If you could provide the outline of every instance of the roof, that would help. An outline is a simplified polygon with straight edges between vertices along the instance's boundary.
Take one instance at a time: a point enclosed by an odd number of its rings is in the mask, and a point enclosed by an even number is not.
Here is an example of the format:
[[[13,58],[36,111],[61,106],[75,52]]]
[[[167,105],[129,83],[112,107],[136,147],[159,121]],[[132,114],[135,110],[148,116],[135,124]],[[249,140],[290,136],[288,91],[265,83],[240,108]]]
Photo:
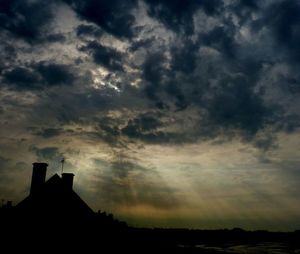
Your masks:
[[[16,205],[16,209],[21,212],[25,214],[38,215],[48,215],[52,217],[52,218],[56,217],[58,218],[67,215],[68,218],[77,217],[89,216],[94,214],[93,210],[84,202],[72,188],[66,188],[63,184],[62,178],[56,174],[48,180],[42,185],[38,192],[30,195],[18,204]]]

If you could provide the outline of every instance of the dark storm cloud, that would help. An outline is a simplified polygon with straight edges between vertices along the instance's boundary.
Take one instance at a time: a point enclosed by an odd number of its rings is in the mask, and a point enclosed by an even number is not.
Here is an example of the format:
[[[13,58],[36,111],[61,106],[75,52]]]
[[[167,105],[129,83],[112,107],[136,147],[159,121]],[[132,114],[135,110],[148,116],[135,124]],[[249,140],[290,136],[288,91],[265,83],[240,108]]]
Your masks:
[[[139,143],[154,144],[179,143],[196,141],[193,135],[192,140],[187,133],[169,130],[170,122],[171,112],[165,112],[165,115],[158,110],[145,113],[135,114],[131,116],[117,118],[111,117],[103,117],[99,118],[96,132],[90,133],[92,139],[106,142],[113,147],[122,147],[128,149],[128,144],[130,143],[141,144]]]
[[[163,80],[166,70],[165,66],[164,65],[166,61],[166,59],[163,53],[164,52],[155,52],[147,56],[142,66],[142,70],[143,78],[154,86],[158,87]]]
[[[130,138],[135,139],[139,139],[146,142],[164,142],[168,138],[166,133],[162,132],[157,129],[162,126],[162,124],[159,120],[157,115],[155,114],[148,113],[146,114],[142,114],[135,118],[134,119],[130,119],[125,127],[121,130],[122,134],[127,136]]]
[[[191,80],[187,81],[185,77],[175,76],[180,71],[187,75],[192,73],[196,66],[197,56],[191,53],[192,57],[186,63],[182,60],[191,52],[196,52],[198,46],[191,44],[187,49],[191,47],[190,51],[183,47],[173,51],[171,65],[172,70],[164,68],[165,60],[163,53],[158,53],[148,56],[142,66],[144,78],[148,82],[145,88],[145,92],[148,98],[158,103],[166,99],[169,104],[173,102],[177,110],[184,110],[191,104],[198,106],[201,111],[205,111],[202,120],[213,127],[218,125],[218,129],[240,129],[252,135],[269,123],[272,118],[273,110],[271,107],[267,107],[258,93],[254,93],[253,88],[255,84],[252,84],[245,75],[240,75],[235,78],[223,74],[216,87],[207,86],[205,83],[201,84],[201,80],[196,76],[190,75]],[[137,121],[131,121],[125,129],[124,133],[130,136],[141,136],[141,133],[137,131],[138,127]],[[224,49],[228,53],[227,46],[219,46]],[[206,72],[205,75],[210,75]]]
[[[100,1],[96,0],[63,0],[71,6],[78,15],[80,17],[84,20],[95,23],[97,25],[107,32],[117,37],[126,38],[132,38],[135,33],[134,25],[135,21],[135,17],[131,13],[132,9],[136,7],[138,1],[134,0],[123,1],[121,0],[104,0]]]
[[[23,39],[28,42],[32,43],[38,41],[45,36],[45,28],[53,18],[52,7],[48,1],[46,5],[44,1],[12,0],[0,0],[0,27],[15,37]]]
[[[167,73],[168,72],[165,66],[166,58],[162,52],[155,52],[151,54],[150,54],[145,58],[144,62],[141,67],[142,71],[142,76],[143,78],[146,82],[146,87],[145,85],[144,91],[147,97],[152,100],[155,101],[156,105],[161,108],[165,107],[165,106],[160,97],[160,92],[162,92]]]
[[[172,58],[171,63],[171,67],[173,71],[179,71],[188,74],[192,73],[195,69],[197,65],[197,52],[199,49],[199,45],[191,40],[187,39],[186,38],[183,42],[183,46],[179,47],[175,44],[171,49],[171,54]]]
[[[80,48],[81,51],[86,52],[90,55],[91,55],[95,63],[103,66],[109,70],[114,71],[121,71],[123,70],[122,61],[122,54],[113,48],[104,46],[96,41],[90,41],[87,45]]]
[[[260,129],[264,128],[272,118],[273,113],[273,109],[266,106],[260,96],[252,91],[251,87],[243,77],[238,77],[234,79],[228,78],[220,81],[219,85],[212,99],[207,101],[207,111],[209,114],[208,118],[211,120],[213,125],[220,126],[226,128],[233,128],[240,129],[249,133],[250,134],[255,134]]]
[[[117,124],[116,120],[112,118],[106,117],[102,117],[99,121],[99,128],[109,135],[112,136],[119,136],[120,133],[119,128],[116,124]]]
[[[239,2],[238,0],[238,5],[246,7],[255,9],[258,8],[258,0],[240,0]]]
[[[213,30],[206,34],[200,35],[200,39],[199,39],[203,44],[211,47],[214,48],[223,54],[224,56],[229,57],[234,57],[235,55],[235,51],[237,47],[237,44],[235,43],[234,34],[234,27],[232,26],[228,26],[226,27],[217,27],[213,29]]]
[[[81,37],[82,36],[88,36],[99,37],[104,33],[98,27],[90,25],[86,25],[82,24],[83,25],[79,25],[76,29],[76,32],[77,36]]]
[[[221,72],[216,74],[218,75],[217,83],[210,84],[197,75],[192,75],[195,62],[200,60],[197,57],[194,63],[187,62],[191,69],[180,68],[181,66],[172,63],[180,62],[181,53],[184,57],[188,52],[179,49],[172,54],[171,69],[166,70],[162,67],[165,60],[161,54],[155,55],[154,59],[160,59],[160,65],[150,64],[152,60],[152,56],[146,60],[143,66],[144,77],[148,82],[145,88],[145,92],[149,99],[157,103],[166,101],[169,105],[173,104],[176,108],[175,115],[177,111],[186,110],[188,113],[189,106],[197,106],[199,110],[200,121],[198,125],[198,131],[193,130],[187,135],[178,132],[174,133],[169,133],[162,129],[157,130],[153,129],[153,132],[148,133],[141,131],[140,122],[136,119],[130,120],[127,125],[121,132],[129,137],[138,139],[148,142],[189,142],[200,139],[213,139],[219,135],[231,135],[242,135],[244,141],[248,142],[252,140],[256,142],[256,146],[262,149],[273,148],[272,142],[276,138],[265,140],[255,138],[259,131],[271,127],[274,132],[287,130],[287,126],[298,126],[298,121],[293,117],[286,118],[283,108],[279,105],[272,105],[265,102],[262,93],[255,89],[260,71],[260,63],[251,62],[241,62],[241,66],[232,65],[237,73],[232,76]],[[208,68],[211,73],[205,72],[203,77],[209,77],[214,74],[214,69]],[[177,76],[181,72],[190,77]],[[159,115],[154,116],[159,120]],[[224,56],[225,60],[229,56]],[[167,106],[162,108],[166,110]]]
[[[189,1],[173,0],[145,0],[148,6],[148,13],[151,17],[155,18],[164,24],[168,28],[176,32],[182,32],[186,34],[190,35],[194,33],[194,27],[193,16],[201,7],[207,15],[212,15],[216,13],[218,9],[222,4],[222,1],[212,0],[193,0]]]
[[[203,103],[207,104],[209,102],[201,99],[206,93],[211,99],[214,91],[207,86],[207,81],[196,73],[193,73],[198,65],[204,63],[206,66],[205,59],[199,57],[199,49],[202,45],[206,46],[208,44],[218,47],[218,50],[223,51],[226,58],[234,54],[234,44],[228,39],[221,40],[216,39],[220,36],[220,33],[214,31],[204,39],[199,36],[199,41],[194,42],[188,39],[183,39],[181,44],[172,46],[170,51],[171,61],[169,62],[164,53],[159,51],[148,55],[145,59],[142,68],[142,74],[145,81],[147,81],[145,84],[144,91],[147,97],[155,102],[159,109],[168,108],[167,104],[174,104],[179,111],[184,110],[191,104],[196,104],[203,108]],[[208,77],[215,74],[213,70],[217,68],[213,66],[201,75]],[[215,41],[217,45],[213,45]],[[223,89],[227,89],[224,85]],[[225,33],[221,32],[222,36]]]
[[[75,80],[75,75],[71,67],[67,65],[62,64],[58,64],[50,62],[40,62],[31,64],[25,67],[17,67],[6,70],[3,74],[4,81],[8,84],[14,87],[21,89],[29,90],[33,89],[41,89],[47,86],[68,85],[72,85]]]
[[[188,107],[189,103],[186,98],[184,94],[184,93],[180,87],[180,84],[173,80],[172,80],[167,84],[166,88],[166,92],[171,96],[174,98],[174,104],[176,107],[176,111],[180,111],[184,110]]]
[[[237,35],[240,31],[242,23],[236,24],[229,18],[223,17],[221,12],[217,12],[223,5],[220,0],[217,4],[204,1],[192,2],[182,7],[178,1],[146,1],[149,14],[174,31],[180,31],[186,34],[195,35],[194,39],[179,34],[174,41],[166,45],[158,44],[153,37],[132,41],[129,50],[133,54],[142,48],[146,51],[140,68],[142,81],[141,91],[153,104],[159,110],[170,113],[169,117],[179,111],[188,111],[190,106],[196,106],[201,120],[198,125],[199,130],[186,135],[179,133],[170,133],[158,125],[148,130],[143,129],[143,117],[139,115],[129,120],[125,126],[113,125],[102,125],[101,129],[110,137],[117,137],[121,135],[146,142],[162,143],[171,141],[178,142],[210,138],[223,134],[236,133],[243,136],[244,140],[253,142],[262,149],[271,148],[274,139],[263,140],[255,138],[258,132],[272,126],[272,131],[286,131],[291,126],[296,126],[289,129],[297,130],[298,121],[292,120],[292,116],[287,118],[283,108],[280,103],[268,104],[264,99],[264,93],[255,89],[263,72],[262,68],[266,55],[244,55],[243,51],[248,50],[237,39]],[[120,53],[113,48],[105,47],[98,42],[94,41],[88,43],[82,50],[89,53],[97,63],[112,71],[121,70],[124,59]],[[255,1],[237,1],[223,11],[236,14],[244,19],[245,25],[247,20],[252,24],[251,13],[260,11],[261,6]],[[223,25],[217,25],[207,31],[196,34],[193,25],[193,16],[201,8],[209,15],[214,15]],[[215,56],[201,56],[200,51],[204,51],[214,49],[221,55]],[[159,124],[161,116],[157,115],[151,117]],[[93,34],[94,30],[87,26],[87,33]],[[290,82],[292,87],[297,87],[297,80]],[[295,24],[298,18],[293,18]],[[271,24],[270,28],[275,31]],[[194,134],[194,139],[190,138]]]
[[[66,86],[74,84],[80,75],[86,75],[84,79],[80,79],[77,83],[82,83],[85,91],[77,93],[70,90],[67,96],[51,94],[38,111],[43,113],[42,107],[49,108],[54,99],[64,107],[58,109],[55,118],[63,124],[88,122],[96,126],[105,142],[113,144],[124,137],[145,142],[165,142],[213,138],[224,132],[236,132],[255,140],[255,136],[259,131],[271,126],[275,132],[294,130],[298,128],[298,119],[287,113],[285,108],[277,101],[272,104],[265,101],[265,85],[260,80],[264,74],[263,67],[266,61],[272,65],[277,58],[270,45],[274,45],[274,41],[286,50],[279,55],[289,55],[288,64],[291,57],[297,58],[298,47],[299,5],[296,1],[287,2],[279,1],[265,6],[254,0],[234,1],[225,5],[220,1],[176,1],[163,0],[145,1],[148,14],[176,33],[172,33],[173,38],[169,41],[166,35],[156,32],[152,24],[145,24],[142,30],[150,32],[134,37],[137,20],[131,15],[136,8],[140,8],[136,1],[125,1],[67,0],[65,1],[85,23],[76,23],[76,28],[72,27],[72,35],[75,42],[80,38],[79,54],[87,53],[95,63],[106,68],[110,73],[101,79],[101,90],[88,87],[94,80],[93,73],[87,78],[91,63],[87,57],[76,62],[83,69],[76,69],[73,65],[62,64],[49,61],[28,61],[22,64],[2,64],[2,76],[5,84],[20,89],[41,89],[45,87]],[[169,121],[183,112],[189,113],[191,108],[196,110],[192,113],[199,118],[193,127],[198,127],[197,131],[185,129],[186,135],[177,129],[170,134],[162,120],[160,112]],[[99,123],[91,115],[99,110],[112,110],[121,108],[128,109],[135,113],[121,124],[115,120]],[[35,40],[43,38],[53,42],[67,43],[63,33],[43,34],[41,29],[52,20],[50,7],[49,15],[33,33]],[[119,38],[129,38],[126,53],[118,51],[113,45],[108,46],[98,40],[106,32]],[[13,13],[27,10],[33,3],[13,1],[0,8],[7,17],[15,17]],[[265,26],[268,31],[258,43],[254,40],[245,42],[240,39],[243,29],[248,28],[253,32],[256,24],[257,32],[262,32]],[[289,80],[284,76],[275,80],[295,93],[298,89],[299,77],[295,75]],[[47,131],[41,130],[36,134],[49,139],[60,133],[54,126],[49,126]],[[203,24],[195,30],[194,23],[198,15],[211,19],[212,24]],[[133,88],[128,83],[140,80],[139,87]],[[12,23],[12,19],[5,19],[2,27]],[[30,23],[30,16],[23,14],[25,22]],[[134,68],[133,72],[127,72],[125,65]],[[20,50],[12,49],[14,55],[21,54]],[[250,17],[253,13],[257,13],[257,21]],[[37,10],[44,9],[37,0]],[[235,14],[239,18],[234,22]],[[17,32],[12,28],[11,33]],[[267,55],[266,50],[272,52]]]
[[[40,62],[38,63],[33,65],[33,67],[42,77],[45,83],[50,86],[63,84],[70,85],[74,82],[75,78],[75,76],[71,69],[68,65],[54,63]]]
[[[201,32],[197,36],[197,40],[190,40],[186,38],[177,38],[176,44],[170,43],[170,58],[166,58],[165,53],[158,51],[147,54],[142,67],[142,76],[145,81],[144,91],[147,97],[158,105],[161,105],[160,109],[167,109],[166,105],[175,105],[178,110],[185,110],[191,105],[199,107],[201,121],[197,135],[213,137],[224,131],[241,131],[248,141],[250,136],[255,139],[255,135],[260,131],[272,126],[272,131],[286,131],[288,123],[292,121],[291,126],[298,126],[298,121],[293,120],[295,116],[286,117],[287,113],[280,102],[268,103],[264,100],[263,84],[261,90],[257,90],[256,87],[263,73],[262,67],[267,56],[263,54],[257,57],[243,54],[246,47],[236,40],[241,28],[229,19],[227,23],[217,26],[207,32]],[[288,23],[288,27],[298,28],[298,16],[294,15],[298,10],[298,3],[288,4],[289,8],[285,9],[281,8],[281,15],[275,15],[283,27]],[[168,22],[160,20],[159,15],[165,15],[162,19],[167,18],[166,10],[174,12],[179,5],[176,1],[154,1],[152,6],[149,0],[150,10],[157,8],[157,14],[153,11],[152,15],[164,23]],[[226,11],[246,11],[247,15],[242,18],[248,18],[251,24],[252,20],[249,13],[258,11],[260,7],[256,1],[240,1],[233,4]],[[221,55],[209,62],[199,54],[199,50],[205,47],[211,48],[218,51]],[[291,42],[291,48],[294,49],[296,33],[289,28],[287,32],[288,36],[284,37],[287,48]],[[134,136],[142,136],[137,131],[136,125],[130,122],[126,128],[127,134]],[[293,79],[287,86],[297,90],[297,79]],[[178,24],[171,29],[179,31],[178,27],[186,25],[183,17]],[[271,26],[272,31],[278,30],[280,26]],[[288,19],[286,13],[291,14],[292,20]],[[168,23],[171,28],[176,23]],[[209,79],[214,79],[213,83],[208,82]],[[187,24],[187,31],[192,31]],[[270,145],[261,145],[265,147],[273,147]],[[274,10],[274,5],[268,8]],[[292,12],[290,6],[294,7]],[[285,17],[283,22],[281,16]],[[262,44],[262,48],[266,45]]]
[[[255,0],[238,0],[240,1],[236,1],[229,7],[233,13],[239,17],[239,25],[242,25],[252,20],[252,18],[251,16],[260,9],[259,5],[259,1]]]
[[[3,69],[4,71],[4,67],[15,60],[16,58],[17,60],[18,51],[11,43],[4,38],[1,38],[0,36],[0,52],[1,56],[0,63],[0,75]]]
[[[4,81],[10,85],[12,85],[21,89],[37,89],[39,86],[40,81],[41,83],[41,78],[39,74],[28,68],[22,67],[17,67],[12,69],[5,72],[3,76],[4,77]]]
[[[264,19],[260,20],[265,24],[272,29],[272,31],[277,42],[286,49],[291,59],[296,60],[299,64],[300,60],[300,5],[299,1],[295,0],[291,0],[289,1],[282,1],[276,2],[270,6],[265,15]]]
[[[295,114],[287,114],[283,116],[280,118],[276,125],[276,130],[279,131],[283,131],[289,134],[290,134],[296,131],[300,128],[300,116]]]
[[[162,143],[171,141],[172,137],[170,133],[159,130],[161,128],[165,125],[160,121],[161,114],[158,112],[150,112],[146,113],[140,114],[128,120],[126,119],[119,119],[119,120],[112,118],[104,117],[99,120],[99,133],[98,137],[112,145],[119,144],[126,145],[122,143],[123,138],[126,137],[133,141],[140,141],[148,143]]]

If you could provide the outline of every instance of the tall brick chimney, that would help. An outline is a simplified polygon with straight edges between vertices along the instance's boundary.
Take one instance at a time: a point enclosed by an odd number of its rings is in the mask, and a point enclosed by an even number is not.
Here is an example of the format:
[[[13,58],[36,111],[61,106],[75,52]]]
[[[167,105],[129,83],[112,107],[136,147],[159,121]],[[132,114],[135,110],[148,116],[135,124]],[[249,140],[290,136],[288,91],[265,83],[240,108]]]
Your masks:
[[[33,165],[32,177],[31,184],[30,195],[37,193],[41,187],[45,182],[47,168],[48,164],[46,163],[42,163],[34,162]]]
[[[67,190],[72,190],[73,186],[73,182],[74,174],[72,173],[62,173],[62,179],[63,187]]]

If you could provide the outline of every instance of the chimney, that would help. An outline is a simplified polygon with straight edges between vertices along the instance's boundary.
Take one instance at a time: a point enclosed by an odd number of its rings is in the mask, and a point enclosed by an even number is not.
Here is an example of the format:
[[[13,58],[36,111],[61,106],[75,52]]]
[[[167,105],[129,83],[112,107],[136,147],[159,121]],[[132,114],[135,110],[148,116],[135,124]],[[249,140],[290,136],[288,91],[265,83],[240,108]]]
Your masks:
[[[73,173],[62,173],[62,181],[63,187],[67,190],[72,190],[73,185],[73,181],[74,175]]]
[[[38,192],[40,188],[45,182],[46,173],[48,164],[46,163],[42,163],[35,162],[33,165],[32,177],[31,184],[30,195],[34,194]]]

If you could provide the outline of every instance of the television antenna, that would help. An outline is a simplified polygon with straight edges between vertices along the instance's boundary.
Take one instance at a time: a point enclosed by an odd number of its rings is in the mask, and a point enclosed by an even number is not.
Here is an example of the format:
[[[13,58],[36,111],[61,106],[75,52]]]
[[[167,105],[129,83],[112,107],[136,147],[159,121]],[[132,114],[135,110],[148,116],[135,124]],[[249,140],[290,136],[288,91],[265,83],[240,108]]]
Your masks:
[[[61,175],[63,173],[63,169],[65,160],[65,158],[62,158],[60,162],[61,162]]]

